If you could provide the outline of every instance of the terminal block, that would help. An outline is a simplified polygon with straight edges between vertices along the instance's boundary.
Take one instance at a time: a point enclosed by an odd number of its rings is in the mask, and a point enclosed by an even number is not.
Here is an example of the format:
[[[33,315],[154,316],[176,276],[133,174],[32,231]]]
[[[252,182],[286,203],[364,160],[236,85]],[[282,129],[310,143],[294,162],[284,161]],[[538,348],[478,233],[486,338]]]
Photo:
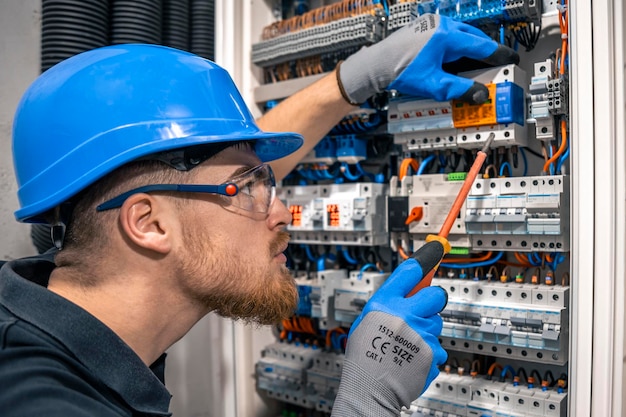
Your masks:
[[[479,179],[474,182],[465,204],[465,225],[467,233],[471,236],[472,248],[476,250],[554,251],[564,252],[569,250],[569,176],[551,176]]]
[[[388,111],[388,132],[394,135],[394,143],[401,144],[406,151],[466,148],[467,149],[482,148],[491,132],[495,134],[493,147],[504,146],[526,146],[528,142],[526,123],[526,98],[527,83],[525,71],[514,65],[503,66],[466,72],[459,75],[487,85],[490,89],[490,99],[487,103],[479,105],[471,105],[457,101],[447,102],[437,102],[433,100],[404,97],[390,101]]]
[[[385,229],[386,185],[377,183],[348,183],[294,187],[296,186],[283,187],[278,191],[278,195],[291,212],[293,217],[292,222],[286,229],[292,233],[291,243],[356,245],[369,246],[381,245],[387,242],[387,233]]]
[[[534,72],[529,89],[529,119],[535,126],[535,135],[538,140],[550,141],[556,138],[555,123],[555,116],[567,114],[569,101],[567,85],[567,78],[563,75],[556,77],[554,74],[554,62],[550,59],[534,64]]]
[[[321,186],[313,185],[303,187],[301,186],[286,186],[280,187],[277,191],[277,196],[291,212],[292,218],[291,224],[286,228],[291,232],[300,232],[319,231],[323,230],[324,216],[324,195]]]
[[[413,242],[413,247],[420,247],[424,242],[427,235],[438,233],[463,183],[465,176],[457,173],[449,174],[434,174],[406,176],[399,183],[399,195],[406,196],[407,200],[407,214],[401,218],[389,219],[389,224],[397,224],[396,228],[390,231],[394,240],[393,232],[402,231],[399,224],[403,223]],[[459,216],[453,225],[447,240],[453,248],[468,248],[472,246],[466,231],[464,218],[465,212],[464,205]],[[392,184],[398,184],[397,178],[393,178]],[[390,197],[390,201],[394,201],[400,197]]]
[[[332,136],[326,136],[306,155],[300,160],[300,164],[322,164],[331,165],[337,161],[337,142]]]
[[[321,350],[311,347],[305,347],[301,345],[276,342],[267,346],[262,352],[262,358],[255,364],[257,387],[267,393],[269,397],[308,408],[313,408],[314,404],[310,404],[306,392],[306,372],[312,365],[315,357],[319,356]]]
[[[290,31],[252,45],[252,63],[262,67],[266,67],[320,54],[335,52],[365,45],[377,42],[385,36],[386,26],[386,16],[381,13],[366,13],[341,19],[327,23],[314,25],[304,29]]]
[[[541,18],[541,10],[542,2],[537,0],[513,0],[509,1],[495,0],[417,0],[412,3],[415,10],[414,15],[419,16],[426,13],[433,13],[447,16],[458,21],[469,23],[484,29],[496,28],[500,21],[508,24],[524,22],[539,22]]]
[[[414,6],[414,2],[408,1],[403,1],[393,5],[389,6],[389,13],[387,25],[387,29],[389,33],[390,33],[406,25],[416,18],[415,13]]]
[[[335,293],[335,289],[340,287],[343,282],[347,280],[348,276],[347,270],[343,269],[331,270],[319,271],[311,279],[307,281],[306,285],[310,286],[309,298],[311,303],[311,317],[319,319],[319,325],[320,329],[331,329],[339,326],[339,324],[335,319],[335,304],[334,299]],[[298,285],[303,285],[299,280]]]
[[[344,358],[344,354],[332,352],[321,352],[313,361],[312,367],[306,370],[306,393],[309,403],[314,405],[315,409],[322,412],[330,413],[339,387]]]
[[[526,387],[507,382],[502,382],[495,378],[490,380],[485,377],[475,377],[441,373],[421,396],[411,404],[410,408],[403,413],[401,417],[419,417],[427,415],[437,416],[504,417],[565,417],[567,413],[567,401],[568,393],[554,388],[547,389]]]
[[[568,358],[567,340],[569,333],[568,307],[569,299],[569,287],[465,280],[435,278],[432,283],[446,289],[449,295],[448,303],[441,315],[444,320],[444,327],[441,334],[442,345],[447,349],[466,351],[513,359],[562,365],[566,363]]]
[[[355,320],[362,311],[368,301],[374,293],[384,282],[389,275],[388,273],[351,271],[348,280],[342,280],[340,286],[335,289],[334,294],[335,319],[343,325],[348,326]]]

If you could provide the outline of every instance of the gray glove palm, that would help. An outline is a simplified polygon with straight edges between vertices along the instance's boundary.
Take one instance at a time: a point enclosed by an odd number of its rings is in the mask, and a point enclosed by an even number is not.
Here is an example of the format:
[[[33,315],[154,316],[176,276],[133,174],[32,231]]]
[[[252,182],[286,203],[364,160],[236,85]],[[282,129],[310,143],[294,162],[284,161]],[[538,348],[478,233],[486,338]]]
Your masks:
[[[442,320],[438,313],[446,306],[447,296],[441,287],[425,288],[412,297],[406,298],[415,285],[442,259],[444,252],[441,242],[429,242],[410,259],[402,263],[372,297],[350,330],[340,387],[332,411],[332,417],[385,417],[398,416],[402,406],[407,406],[422,393],[439,373],[438,366],[446,361],[447,355],[437,338],[442,329]]]

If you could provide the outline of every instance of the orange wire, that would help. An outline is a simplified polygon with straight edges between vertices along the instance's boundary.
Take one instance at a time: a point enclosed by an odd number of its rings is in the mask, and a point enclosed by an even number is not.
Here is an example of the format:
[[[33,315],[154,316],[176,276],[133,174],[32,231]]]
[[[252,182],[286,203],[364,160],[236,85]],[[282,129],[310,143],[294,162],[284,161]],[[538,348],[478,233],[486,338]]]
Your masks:
[[[328,330],[326,336],[326,346],[329,347],[331,346],[331,337],[333,332],[342,333],[340,334],[345,334],[345,331],[341,328],[337,327],[339,328],[335,328]]]
[[[497,368],[498,368],[501,370],[503,369],[502,365],[496,362],[495,362],[489,367],[488,371],[488,375],[491,376],[493,375],[493,371]]]
[[[409,258],[409,256],[404,250],[401,246],[398,246],[398,252],[401,257],[401,258],[405,260]]]
[[[565,9],[564,16],[559,18],[561,19],[559,20],[562,37],[561,58],[560,62],[559,71],[561,75],[565,74],[565,60],[567,55],[568,45],[568,1],[566,0],[565,3]]]
[[[400,181],[407,175],[409,167],[413,168],[414,171],[417,172],[419,168],[419,164],[418,161],[413,158],[405,158],[402,162],[400,166],[399,172],[399,176],[398,176]]]
[[[469,263],[485,261],[489,259],[492,255],[492,254],[491,250],[483,255],[478,257],[472,258],[444,258],[441,263]]]
[[[548,172],[550,165],[560,157],[560,155],[564,153],[567,146],[567,140],[568,142],[567,133],[567,125],[565,119],[561,119],[561,144],[557,152],[555,152],[551,158],[546,161],[543,168],[543,172]]]
[[[517,252],[514,253],[516,260],[522,264],[522,265],[530,267],[530,266],[534,266],[528,261],[528,259],[523,257],[522,255]]]

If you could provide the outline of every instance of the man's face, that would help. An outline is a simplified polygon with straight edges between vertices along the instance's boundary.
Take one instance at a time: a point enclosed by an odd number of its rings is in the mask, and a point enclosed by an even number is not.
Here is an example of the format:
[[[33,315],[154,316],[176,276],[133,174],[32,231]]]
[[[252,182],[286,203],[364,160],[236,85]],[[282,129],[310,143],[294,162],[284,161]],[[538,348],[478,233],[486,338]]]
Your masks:
[[[278,198],[274,200],[265,219],[223,205],[223,199],[232,198],[209,195],[194,195],[182,209],[182,247],[176,252],[180,254],[178,277],[185,294],[206,309],[216,312],[222,316],[265,324],[273,324],[292,315],[297,305],[297,290],[294,280],[285,265],[286,259],[282,253],[287,247],[289,236],[283,229],[291,220],[290,213]],[[195,169],[194,183],[220,184],[228,181],[238,169],[256,167],[260,162],[252,151],[233,148],[229,148]]]

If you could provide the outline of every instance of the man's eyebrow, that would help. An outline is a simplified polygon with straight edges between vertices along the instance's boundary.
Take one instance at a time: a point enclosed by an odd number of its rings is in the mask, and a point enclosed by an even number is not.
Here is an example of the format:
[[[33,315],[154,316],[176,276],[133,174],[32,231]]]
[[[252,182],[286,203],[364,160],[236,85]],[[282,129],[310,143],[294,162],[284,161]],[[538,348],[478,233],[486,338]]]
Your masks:
[[[238,176],[250,170],[255,167],[252,165],[245,165],[237,169],[233,172],[230,175],[227,180]]]

